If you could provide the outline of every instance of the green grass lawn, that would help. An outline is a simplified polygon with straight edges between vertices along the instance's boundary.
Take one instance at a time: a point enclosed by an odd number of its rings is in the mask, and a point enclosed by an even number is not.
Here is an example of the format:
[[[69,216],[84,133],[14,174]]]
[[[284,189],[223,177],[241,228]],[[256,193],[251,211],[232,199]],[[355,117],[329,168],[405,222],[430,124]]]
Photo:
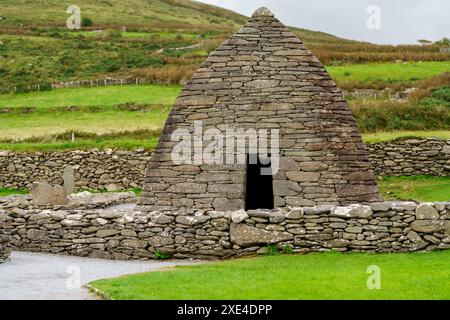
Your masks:
[[[131,102],[144,104],[149,104],[172,105],[182,88],[178,85],[174,85],[168,86],[167,85],[141,85],[137,86],[133,85],[98,87],[60,89],[51,91],[24,93],[0,95],[0,107],[32,107],[41,108],[71,106],[111,106],[123,103]]]
[[[450,177],[415,176],[406,176],[402,177],[383,177],[381,181],[377,181],[384,200],[413,200],[421,202],[429,202],[433,201],[438,202],[445,202],[450,201]]]
[[[368,82],[378,82],[376,81],[387,82],[413,81],[432,77],[450,71],[450,61],[439,61],[437,62],[427,62],[405,63],[401,63],[359,64],[339,66],[329,66],[327,69],[335,81],[340,82],[345,81]]]
[[[450,250],[441,252],[396,254],[356,254],[324,253],[304,255],[269,256],[190,266],[183,266],[165,271],[140,274],[106,280],[94,281],[92,285],[113,299],[144,299],[148,300],[171,299],[212,299],[216,300],[229,299],[409,299],[450,299],[450,268]],[[381,271],[381,289],[369,290],[367,286],[368,276],[367,267],[377,265]]]
[[[0,188],[0,196],[18,195],[28,194],[27,193],[29,192],[26,190],[21,190],[5,188]]]
[[[107,149],[130,150],[134,150],[143,148],[147,150],[153,150],[156,146],[159,138],[150,137],[147,139],[104,139],[100,140],[90,139],[84,139],[73,142],[68,141],[66,142],[58,141],[54,142],[32,143],[18,143],[14,144],[6,143],[0,143],[0,150],[9,150],[19,152],[39,152],[65,150],[89,150],[95,148],[102,150]]]
[[[111,109],[98,112],[59,112],[23,114],[8,114],[0,115],[2,122],[2,128],[0,132],[0,140],[6,140],[25,139],[33,137],[44,137],[49,135],[71,131],[77,131],[100,134],[137,130],[146,129],[154,130],[162,128],[169,111],[169,107],[159,107],[147,112],[137,111],[130,111]]]
[[[367,143],[376,143],[389,141],[406,138],[431,138],[450,139],[450,130],[442,130],[440,131],[399,131],[385,132],[363,133],[362,135],[363,141]]]

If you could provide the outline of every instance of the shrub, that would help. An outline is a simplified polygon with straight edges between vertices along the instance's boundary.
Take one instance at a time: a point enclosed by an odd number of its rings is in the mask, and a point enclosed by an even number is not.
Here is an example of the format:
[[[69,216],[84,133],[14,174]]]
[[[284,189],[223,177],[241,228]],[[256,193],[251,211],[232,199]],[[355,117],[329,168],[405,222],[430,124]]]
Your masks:
[[[285,254],[292,254],[293,252],[293,247],[290,245],[285,245],[283,248],[282,253]]]
[[[266,254],[269,255],[279,255],[280,253],[280,252],[276,244],[267,244],[266,249]]]
[[[375,101],[370,101],[357,106],[351,106],[352,111],[357,121],[359,127],[362,132],[393,131],[402,130],[446,130],[450,128],[450,108],[444,106],[438,105],[431,106],[425,105],[395,102],[382,103]]]
[[[84,17],[81,22],[82,24],[82,26],[87,27],[89,27],[93,25],[93,21],[89,18],[88,17]]]
[[[167,253],[162,252],[158,250],[156,251],[155,251],[154,255],[156,259],[162,260],[166,260],[171,258],[173,256]]]

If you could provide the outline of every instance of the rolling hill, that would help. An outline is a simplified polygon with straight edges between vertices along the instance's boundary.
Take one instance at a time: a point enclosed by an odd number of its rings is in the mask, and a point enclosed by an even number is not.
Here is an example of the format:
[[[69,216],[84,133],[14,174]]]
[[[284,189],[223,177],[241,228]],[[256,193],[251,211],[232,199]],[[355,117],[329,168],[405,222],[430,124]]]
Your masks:
[[[70,0],[42,0],[34,2],[26,0],[0,0],[0,92],[23,91],[30,85],[39,84],[42,88],[56,82],[103,78],[107,76],[118,77],[137,77],[154,82],[177,83],[190,75],[207,55],[248,19],[244,16],[228,10],[188,0],[77,0],[76,4],[80,7],[82,18],[89,18],[93,25],[83,26],[82,30],[70,31],[65,26],[68,16],[65,9],[74,2]],[[439,46],[384,46],[344,39],[322,32],[291,28],[325,65],[338,65],[356,63],[406,61],[436,61],[449,60],[449,54],[439,53]]]

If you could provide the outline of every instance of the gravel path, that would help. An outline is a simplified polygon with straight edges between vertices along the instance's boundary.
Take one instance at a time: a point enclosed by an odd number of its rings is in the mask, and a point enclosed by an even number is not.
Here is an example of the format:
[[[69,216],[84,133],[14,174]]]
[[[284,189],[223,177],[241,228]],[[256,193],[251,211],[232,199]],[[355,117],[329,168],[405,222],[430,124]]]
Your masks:
[[[94,298],[84,286],[94,280],[115,277],[123,275],[157,270],[161,268],[198,263],[194,261],[116,261],[47,254],[22,252],[13,252],[10,260],[0,266],[0,300],[34,300],[38,299],[49,300],[81,300]]]

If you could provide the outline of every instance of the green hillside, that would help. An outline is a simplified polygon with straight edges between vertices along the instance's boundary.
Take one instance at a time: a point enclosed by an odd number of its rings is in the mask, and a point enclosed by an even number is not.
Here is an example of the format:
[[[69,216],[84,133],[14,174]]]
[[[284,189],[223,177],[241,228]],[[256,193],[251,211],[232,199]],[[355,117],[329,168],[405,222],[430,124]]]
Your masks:
[[[66,28],[66,21],[69,16],[65,9],[74,2],[63,0],[41,0],[37,2],[22,0],[0,0],[0,92],[27,91],[29,86],[38,84],[45,87],[52,83],[63,81],[74,81],[107,77],[137,77],[152,82],[177,83],[189,77],[209,53],[246,22],[246,17],[228,10],[187,0],[85,0],[75,1],[81,10],[81,18],[88,18],[91,23],[83,25],[82,30],[71,31]],[[292,29],[325,65],[339,65],[357,63],[407,61],[438,61],[449,60],[449,54],[439,53],[439,46],[382,46],[339,38],[326,33],[296,28]]]
[[[246,21],[244,17],[234,12],[208,5],[184,0],[129,0],[125,1],[117,0],[79,0],[75,1],[67,0],[42,0],[38,1],[18,0],[0,0],[1,16],[6,17],[2,24],[8,27],[18,27],[21,23],[25,26],[36,26],[47,27],[51,26],[64,27],[68,16],[66,9],[71,5],[76,4],[81,10],[82,17],[88,17],[94,21],[94,27],[112,26],[116,25],[155,27],[220,29],[229,27],[234,28]]]

